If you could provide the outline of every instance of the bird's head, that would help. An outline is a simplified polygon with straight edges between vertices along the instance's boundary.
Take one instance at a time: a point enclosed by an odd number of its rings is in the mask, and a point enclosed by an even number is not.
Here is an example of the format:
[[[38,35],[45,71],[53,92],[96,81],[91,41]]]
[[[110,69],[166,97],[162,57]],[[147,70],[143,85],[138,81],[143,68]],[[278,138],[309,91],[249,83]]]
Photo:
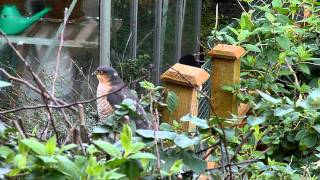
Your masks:
[[[96,75],[99,82],[100,83],[121,83],[122,81],[118,74],[116,70],[109,66],[99,66],[94,73]]]

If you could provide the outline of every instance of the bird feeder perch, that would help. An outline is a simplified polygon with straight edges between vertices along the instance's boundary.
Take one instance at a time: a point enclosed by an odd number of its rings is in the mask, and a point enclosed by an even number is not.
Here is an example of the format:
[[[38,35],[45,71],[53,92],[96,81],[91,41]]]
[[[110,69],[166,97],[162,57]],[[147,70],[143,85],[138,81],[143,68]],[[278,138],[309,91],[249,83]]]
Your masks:
[[[161,75],[161,79],[164,83],[165,88],[167,92],[172,91],[178,96],[179,100],[176,110],[172,113],[165,109],[163,113],[163,121],[167,123],[172,124],[173,120],[177,120],[179,122],[180,118],[185,115],[190,114],[193,116],[197,116],[198,110],[198,100],[197,96],[198,94],[196,88],[199,88],[202,84],[208,80],[209,74],[203,69],[191,66],[181,64],[177,63]],[[191,131],[196,127],[191,123],[184,122],[181,127],[185,130]]]
[[[240,83],[240,59],[242,55],[244,55],[245,51],[242,47],[236,46],[231,45],[219,44],[210,51],[209,54],[212,58],[211,91],[211,100],[214,107],[215,112],[219,117],[224,118],[230,118],[232,114],[237,114],[237,110],[238,106],[236,95],[230,92],[223,90],[223,86],[235,84]],[[215,113],[211,112],[212,116]]]

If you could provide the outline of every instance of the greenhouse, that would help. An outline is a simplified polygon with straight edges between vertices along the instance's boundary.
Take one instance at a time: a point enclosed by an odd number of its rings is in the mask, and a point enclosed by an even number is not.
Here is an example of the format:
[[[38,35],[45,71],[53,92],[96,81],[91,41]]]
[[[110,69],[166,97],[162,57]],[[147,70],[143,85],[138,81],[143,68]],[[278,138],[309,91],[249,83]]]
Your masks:
[[[115,180],[165,179],[174,180],[232,180],[269,179],[318,180],[320,174],[320,0],[23,0],[0,0],[0,179],[17,180],[49,179],[66,180]]]
[[[14,5],[23,17],[32,17],[47,7],[51,8],[50,12],[35,23],[27,27],[22,33],[9,35],[11,43],[17,44],[19,49],[32,65],[37,73],[42,73],[41,77],[50,79],[54,73],[57,54],[61,40],[60,35],[63,30],[63,40],[61,54],[61,61],[58,79],[60,87],[64,87],[62,93],[64,97],[77,91],[84,97],[90,96],[90,90],[87,83],[93,84],[91,74],[100,65],[111,65],[117,68],[127,81],[138,77],[134,76],[148,70],[152,67],[152,81],[159,84],[159,78],[164,69],[178,61],[181,56],[188,54],[199,54],[200,50],[199,41],[201,14],[201,1],[181,0],[175,1],[167,0],[151,1],[125,0],[113,1],[109,0],[103,1],[93,0],[53,1],[32,0],[23,2],[19,1],[2,1],[0,5]],[[6,64],[16,71],[23,73],[24,69],[20,67],[17,61],[12,57],[14,53],[5,44],[1,49],[2,64]],[[5,43],[5,39],[1,37],[0,42]],[[64,23],[64,18],[68,20]]]

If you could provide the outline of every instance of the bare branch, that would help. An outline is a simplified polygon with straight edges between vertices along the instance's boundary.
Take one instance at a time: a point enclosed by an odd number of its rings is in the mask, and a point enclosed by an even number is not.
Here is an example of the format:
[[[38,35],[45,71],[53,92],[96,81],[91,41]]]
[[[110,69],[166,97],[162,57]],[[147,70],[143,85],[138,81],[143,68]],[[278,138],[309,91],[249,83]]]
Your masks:
[[[82,101],[77,101],[69,104],[59,105],[49,105],[47,106],[51,108],[61,109],[66,108],[70,108],[77,105],[90,103],[96,100],[114,93],[118,92],[124,88],[132,84],[134,84],[142,80],[143,78],[144,80],[146,76],[144,76],[140,78],[124,85],[118,89],[112,92],[107,93],[101,96],[97,97]],[[46,105],[40,104],[42,105],[30,106],[24,106],[19,108],[13,109],[8,110],[0,111],[0,115],[11,113],[14,113],[19,111],[26,110],[36,109],[43,108],[47,107]]]
[[[34,80],[41,92],[41,93],[43,96],[45,102],[45,104],[48,99],[49,98],[46,98],[45,94],[48,94],[51,99],[52,99],[55,104],[59,104],[57,100],[49,93],[44,84],[36,73],[34,72],[29,64],[21,54],[14,46],[10,41],[8,38],[8,37],[0,28],[0,31],[1,35],[5,38],[7,42],[12,49],[17,55],[21,61],[22,61],[29,72],[32,76]],[[62,108],[61,111],[63,115],[65,123],[70,127],[73,126],[67,118],[66,114]]]

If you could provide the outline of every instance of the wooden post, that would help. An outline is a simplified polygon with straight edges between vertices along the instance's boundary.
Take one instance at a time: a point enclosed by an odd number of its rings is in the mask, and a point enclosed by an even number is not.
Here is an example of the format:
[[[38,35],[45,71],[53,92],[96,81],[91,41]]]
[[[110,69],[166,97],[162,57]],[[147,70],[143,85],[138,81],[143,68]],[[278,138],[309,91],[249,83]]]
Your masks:
[[[164,85],[167,92],[172,90],[179,98],[178,105],[176,111],[171,114],[167,109],[164,110],[163,115],[163,121],[167,123],[172,124],[173,120],[179,121],[181,117],[187,114],[190,114],[197,117],[198,109],[198,101],[196,88],[200,87],[209,77],[209,74],[203,69],[177,63],[164,73],[161,76],[161,80],[164,81]],[[187,123],[183,123],[181,127],[185,130],[192,131],[192,129],[196,127],[192,124]]]
[[[211,86],[211,96],[214,108],[215,108],[215,112],[219,117],[224,118],[230,118],[232,114],[237,114],[237,109],[238,107],[236,95],[226,91],[221,88],[226,85],[230,85],[240,83],[240,57],[246,52],[242,47],[229,45],[219,44],[210,51],[209,54],[212,58],[212,63]],[[213,115],[213,112],[210,113]]]

